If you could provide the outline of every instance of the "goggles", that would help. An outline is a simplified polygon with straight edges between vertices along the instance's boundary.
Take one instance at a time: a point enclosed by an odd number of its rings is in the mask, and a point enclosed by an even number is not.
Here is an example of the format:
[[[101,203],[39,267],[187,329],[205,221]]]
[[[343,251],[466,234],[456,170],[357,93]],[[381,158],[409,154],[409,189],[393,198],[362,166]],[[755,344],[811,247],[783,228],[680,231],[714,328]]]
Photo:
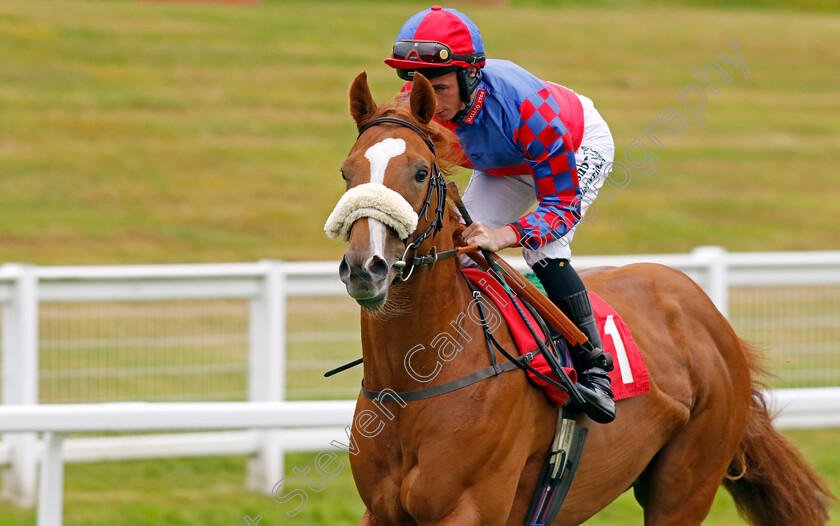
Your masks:
[[[449,64],[453,61],[462,61],[470,64],[474,64],[485,59],[482,55],[478,54],[464,55],[459,55],[453,54],[450,47],[440,42],[432,41],[410,40],[403,40],[395,43],[393,48],[392,59],[415,61],[430,64]]]

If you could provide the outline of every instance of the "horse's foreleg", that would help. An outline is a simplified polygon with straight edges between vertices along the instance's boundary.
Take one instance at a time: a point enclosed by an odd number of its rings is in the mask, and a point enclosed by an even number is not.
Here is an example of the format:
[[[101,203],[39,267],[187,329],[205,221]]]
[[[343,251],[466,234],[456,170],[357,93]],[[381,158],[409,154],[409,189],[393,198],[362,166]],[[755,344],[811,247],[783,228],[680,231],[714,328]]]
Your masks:
[[[478,526],[481,524],[480,515],[475,507],[462,502],[455,508],[455,510],[441,519],[420,522],[416,523],[420,526]],[[367,509],[358,526],[383,526],[383,524]]]
[[[366,510],[359,524],[359,526],[373,526],[376,524],[375,523],[371,515],[370,510]]]
[[[381,524],[373,515],[369,509],[366,510],[358,526],[381,526]]]
[[[421,526],[478,526],[482,525],[481,516],[478,509],[470,499],[462,497],[459,501],[454,510],[443,518],[438,520],[427,522],[423,522],[417,523]]]

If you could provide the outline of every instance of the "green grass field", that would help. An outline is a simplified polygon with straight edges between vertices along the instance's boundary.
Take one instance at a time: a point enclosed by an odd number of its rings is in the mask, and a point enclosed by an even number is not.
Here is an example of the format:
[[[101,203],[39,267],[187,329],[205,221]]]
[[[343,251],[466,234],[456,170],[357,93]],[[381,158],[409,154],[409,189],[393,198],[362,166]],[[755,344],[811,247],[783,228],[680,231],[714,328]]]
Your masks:
[[[0,3],[0,53],[2,57],[0,140],[0,260],[48,264],[250,261],[266,258],[315,260],[339,258],[342,248],[322,235],[322,224],[344,188],[337,171],[354,138],[354,127],[347,113],[346,89],[355,74],[367,69],[376,99],[387,102],[402,84],[382,61],[401,22],[421,6],[392,2],[270,2],[250,7],[159,2],[41,2]],[[594,215],[575,239],[578,254],[681,252],[702,244],[720,244],[730,250],[837,249],[840,137],[837,48],[840,44],[839,12],[773,10],[765,0],[762,9],[647,6],[621,8],[604,1],[593,9],[533,5],[485,6],[457,4],[481,26],[488,54],[517,61],[541,76],[564,84],[592,98],[614,133],[618,156],[638,137],[659,163],[652,176],[634,168],[626,188],[605,188]],[[732,77],[729,83],[710,74],[720,93],[708,95],[702,123],[692,116],[677,136],[658,131],[663,149],[654,148],[643,132],[690,85],[702,84],[689,69],[717,62]],[[717,56],[736,56],[731,41],[737,40],[750,76]]]
[[[321,226],[344,188],[337,169],[355,139],[355,129],[347,113],[346,88],[355,75],[366,69],[377,101],[388,101],[402,84],[383,63],[400,23],[427,3],[391,0],[302,2],[270,1],[251,6],[163,2],[47,0],[35,2],[0,2],[0,263],[13,261],[45,265],[339,259],[343,246],[324,237]],[[543,78],[559,82],[592,98],[614,133],[618,158],[638,138],[658,163],[652,175],[635,166],[625,188],[606,187],[595,214],[575,239],[576,254],[683,252],[707,243],[733,250],[838,250],[840,123],[840,8],[834,0],[806,0],[790,6],[780,0],[595,1],[514,0],[505,6],[452,3],[481,26],[488,56],[513,59]],[[244,458],[218,458],[67,465],[65,525],[235,525],[260,513],[263,525],[355,525],[362,510],[348,470],[341,473],[294,518],[268,497],[244,491]],[[678,135],[658,133],[663,149],[654,148],[644,130],[691,85],[703,85],[690,70],[713,62],[722,66],[732,81],[710,75],[720,93],[707,93],[702,122],[692,115]],[[836,493],[840,493],[840,430],[789,433]],[[587,524],[641,524],[641,514],[628,494]],[[34,513],[0,502],[0,526],[35,524]],[[715,525],[743,524],[722,492],[707,523]],[[117,396],[125,386],[54,385],[54,397],[67,390]],[[718,57],[734,55],[732,41],[736,40],[750,74]],[[314,455],[289,455],[286,468],[311,466]],[[315,302],[296,311],[290,327],[323,306]],[[357,352],[333,342],[324,361]],[[289,378],[291,394],[312,382],[310,375]],[[312,344],[292,342],[289,355],[307,356]],[[348,318],[337,330],[352,331],[358,321]],[[347,389],[358,380],[345,377],[336,389]],[[749,328],[751,340],[762,335],[761,325]],[[832,524],[840,524],[840,507],[835,505]],[[126,357],[143,366],[149,356]],[[454,179],[463,186],[468,174],[461,172]]]
[[[244,517],[263,516],[261,525],[318,526],[355,526],[364,510],[355,491],[346,455],[339,457],[346,467],[335,477],[327,480],[312,474],[312,484],[325,484],[320,492],[309,491],[304,484],[296,481],[285,486],[284,490],[300,489],[306,491],[309,499],[305,507],[291,518],[287,514],[294,511],[299,502],[277,503],[269,497],[244,491],[245,461],[240,457],[221,457],[197,459],[142,461],[69,465],[66,469],[64,522],[66,526],[142,526],[155,525],[178,526],[232,526],[245,523]],[[836,431],[809,431],[788,433],[820,473],[840,473],[840,460],[834,450],[840,434]],[[585,524],[593,526],[642,525],[642,512],[630,491]],[[721,488],[706,523],[715,526],[733,526],[746,524],[738,516],[731,498]],[[34,512],[15,509],[6,504],[0,504],[0,526],[30,526],[35,524]],[[314,466],[314,454],[287,455],[286,468]],[[835,476],[829,480],[834,493],[840,492],[840,478]],[[836,504],[830,525],[840,524]]]

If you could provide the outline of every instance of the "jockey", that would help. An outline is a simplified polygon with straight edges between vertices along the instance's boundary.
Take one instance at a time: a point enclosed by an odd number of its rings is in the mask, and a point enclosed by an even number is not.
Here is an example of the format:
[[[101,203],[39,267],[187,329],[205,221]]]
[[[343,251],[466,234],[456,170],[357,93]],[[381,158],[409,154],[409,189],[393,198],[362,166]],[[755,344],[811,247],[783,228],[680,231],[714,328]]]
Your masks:
[[[605,355],[586,288],[569,261],[571,256],[570,244],[577,225],[604,182],[614,154],[614,143],[608,126],[589,99],[559,85],[543,81],[511,61],[486,59],[479,30],[468,17],[456,10],[434,6],[411,17],[399,31],[391,58],[384,59],[408,85],[417,71],[430,80],[436,95],[436,119],[456,133],[463,155],[462,165],[474,169],[462,200],[475,222],[463,232],[464,241],[492,251],[522,245],[524,258],[543,285],[549,298],[584,332],[590,342],[573,350],[573,362],[579,374],[578,388],[588,406],[581,409],[597,422],[606,423],[615,419],[615,404],[607,371],[613,370],[610,355]]]

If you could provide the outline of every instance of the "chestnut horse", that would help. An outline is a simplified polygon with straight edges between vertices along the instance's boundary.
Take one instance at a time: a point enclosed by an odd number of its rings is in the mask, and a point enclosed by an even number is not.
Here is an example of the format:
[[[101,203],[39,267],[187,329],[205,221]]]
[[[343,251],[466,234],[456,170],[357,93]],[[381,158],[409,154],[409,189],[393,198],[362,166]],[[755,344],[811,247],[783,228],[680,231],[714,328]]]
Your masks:
[[[706,518],[720,483],[731,492],[742,515],[755,525],[809,526],[826,523],[832,494],[795,448],[774,427],[754,376],[761,371],[754,353],[737,335],[701,289],[683,273],[661,265],[639,264],[624,267],[595,269],[584,273],[585,285],[612,305],[629,326],[650,370],[651,393],[618,402],[615,421],[602,426],[581,415],[577,424],[590,428],[581,464],[555,525],[580,525],[632,486],[648,525],[698,525]],[[363,73],[351,84],[349,107],[361,133],[341,168],[349,190],[370,182],[400,194],[396,200],[420,213],[416,228],[391,208],[393,199],[381,207],[366,200],[343,234],[349,243],[339,271],[349,293],[360,305],[365,388],[373,390],[414,391],[466,376],[491,364],[482,327],[463,315],[470,310],[473,295],[459,272],[457,257],[438,261],[432,268],[416,267],[408,280],[401,260],[454,248],[459,218],[448,206],[441,215],[445,195],[435,190],[437,159],[453,136],[434,122],[435,100],[431,83],[417,74],[408,101],[376,106]],[[559,413],[520,371],[496,376],[449,393],[417,401],[358,399],[352,434],[351,468],[366,510],[361,525],[522,525]],[[515,346],[507,330],[496,330],[495,337],[510,351]],[[364,211],[379,209],[378,219]]]

